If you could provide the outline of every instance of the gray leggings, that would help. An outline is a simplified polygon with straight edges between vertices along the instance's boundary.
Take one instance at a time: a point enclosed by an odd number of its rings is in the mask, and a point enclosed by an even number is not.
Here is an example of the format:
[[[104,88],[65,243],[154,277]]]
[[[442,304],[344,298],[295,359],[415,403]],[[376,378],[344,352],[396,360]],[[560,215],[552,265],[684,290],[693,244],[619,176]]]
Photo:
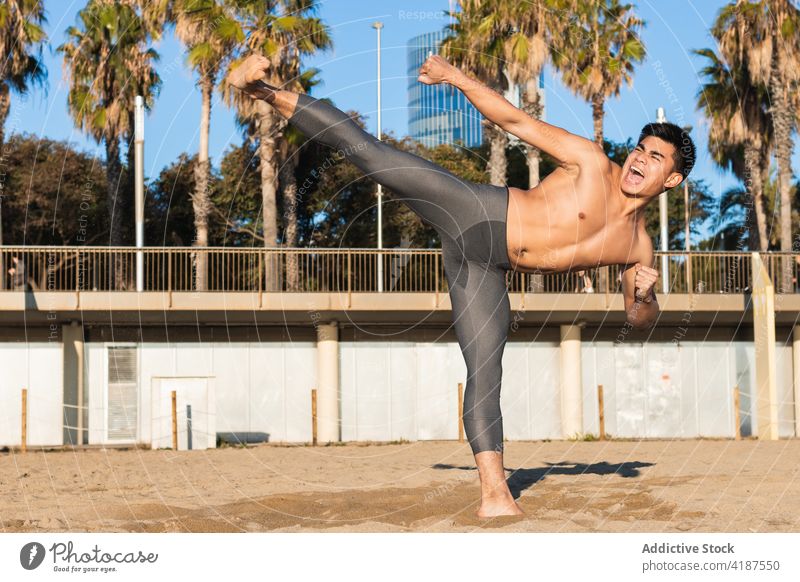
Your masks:
[[[300,93],[297,108],[288,121],[309,138],[340,151],[347,159],[373,180],[388,188],[426,223],[436,229],[441,238],[443,262],[451,300],[455,331],[467,368],[463,416],[465,431],[473,452],[503,451],[503,433],[500,400],[502,369],[501,361],[510,325],[510,307],[504,272],[511,269],[506,242],[506,219],[509,192],[507,188],[465,181],[439,166],[416,155],[398,150],[365,132],[343,112],[324,101]]]

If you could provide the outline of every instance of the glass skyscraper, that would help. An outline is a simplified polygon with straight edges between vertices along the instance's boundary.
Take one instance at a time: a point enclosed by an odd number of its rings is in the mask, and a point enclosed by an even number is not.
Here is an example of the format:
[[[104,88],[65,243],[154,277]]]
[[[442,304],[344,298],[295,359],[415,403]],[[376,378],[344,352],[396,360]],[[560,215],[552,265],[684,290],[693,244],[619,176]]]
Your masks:
[[[418,71],[430,53],[438,54],[439,45],[446,35],[446,31],[437,31],[414,37],[408,42],[408,65],[409,135],[414,139],[429,147],[458,142],[467,147],[478,147],[482,140],[481,116],[478,112],[460,91],[448,85],[426,85],[417,81]]]
[[[437,31],[414,37],[408,42],[408,67],[409,135],[429,148],[442,144],[454,144],[458,142],[467,147],[476,147],[481,145],[482,137],[481,115],[460,91],[449,85],[426,85],[417,81],[419,69],[431,53],[438,54],[439,45],[446,36],[446,31]],[[504,96],[515,106],[520,107],[521,87],[511,86]],[[540,101],[544,111],[543,72],[539,80]],[[519,142],[516,137],[508,135],[512,144]]]

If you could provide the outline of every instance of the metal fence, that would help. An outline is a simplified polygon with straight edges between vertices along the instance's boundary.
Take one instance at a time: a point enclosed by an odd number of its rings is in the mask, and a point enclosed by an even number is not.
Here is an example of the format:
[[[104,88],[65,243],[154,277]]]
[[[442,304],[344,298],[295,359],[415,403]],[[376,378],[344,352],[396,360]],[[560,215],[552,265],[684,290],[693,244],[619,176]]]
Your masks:
[[[382,261],[382,292],[446,292],[448,288],[439,249],[357,249],[285,248],[263,249],[171,247],[137,249],[128,247],[22,247],[0,247],[0,290],[75,291],[135,291],[137,254],[141,254],[144,291],[279,292],[375,292],[379,290],[378,265]],[[693,252],[656,253],[654,265],[661,268],[661,257],[666,253],[668,268],[667,277],[670,293],[741,293],[750,291],[751,257],[750,252]],[[621,268],[615,265],[582,271],[577,270],[555,274],[507,272],[508,291],[550,293],[619,292]],[[761,254],[778,293],[798,293],[798,269],[800,254],[774,252]]]

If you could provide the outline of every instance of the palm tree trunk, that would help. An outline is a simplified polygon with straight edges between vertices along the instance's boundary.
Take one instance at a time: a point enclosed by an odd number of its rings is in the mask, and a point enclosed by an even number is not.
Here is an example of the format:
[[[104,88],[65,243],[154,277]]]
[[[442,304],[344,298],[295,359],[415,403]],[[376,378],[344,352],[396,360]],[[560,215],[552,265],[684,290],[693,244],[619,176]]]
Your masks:
[[[5,82],[0,82],[0,147],[4,144],[5,137],[3,129],[10,109],[10,94],[8,86]]]
[[[770,87],[772,106],[772,118],[775,142],[775,153],[778,169],[778,192],[780,200],[780,250],[787,252],[792,251],[792,230],[791,183],[792,174],[791,161],[793,146],[792,133],[794,129],[794,114],[790,107],[784,80],[779,67],[778,59],[773,59],[773,67],[770,83]],[[793,257],[783,257],[781,283],[782,289],[786,290],[790,288],[793,275]]]
[[[747,141],[744,146],[745,178],[745,187],[748,194],[750,210],[748,209],[746,218],[749,234],[748,246],[751,251],[757,250],[766,251],[768,247],[768,240],[766,228],[766,215],[764,203],[761,169],[761,157],[760,148],[751,141]]]
[[[526,83],[526,90],[523,97],[523,110],[529,115],[537,119],[541,119],[542,111],[539,94],[538,79],[538,75],[536,75]],[[531,146],[526,146],[526,157],[529,174],[529,188],[534,188],[540,183],[540,171],[541,153],[538,148]]]
[[[287,147],[280,172],[280,182],[282,191],[284,234],[284,245],[292,248],[297,247],[298,243],[297,204],[298,204],[297,195],[298,190],[295,172],[298,163],[297,150],[293,147]],[[288,291],[296,291],[300,289],[298,257],[296,253],[289,253],[286,259],[286,278]]]
[[[259,153],[261,181],[264,244],[267,249],[276,248],[278,231],[277,224],[277,205],[276,196],[278,157],[277,153],[276,136],[279,132],[276,129],[277,121],[276,116],[270,107],[264,102],[259,101],[257,105],[259,109]],[[279,256],[274,253],[266,255],[265,266],[265,291],[276,291],[280,290],[279,271]]]
[[[119,137],[108,137],[105,139],[107,190],[107,205],[109,216],[109,245],[113,247],[123,246],[125,241],[124,228],[125,209],[123,189],[120,184],[121,172]],[[115,290],[121,290],[125,288],[125,261],[116,253],[112,252],[109,256],[109,268],[113,278],[113,285]]]
[[[604,146],[603,124],[604,118],[604,97],[601,95],[595,95],[591,100],[594,131],[594,140],[602,149]]]
[[[508,141],[508,137],[505,131],[491,123],[487,122],[484,126],[490,146],[489,162],[490,184],[503,187],[506,183],[507,165],[506,149]]]
[[[209,190],[210,174],[209,151],[209,137],[213,80],[212,76],[206,75],[203,79],[201,86],[202,99],[198,159],[195,169],[195,192],[192,200],[194,216],[195,236],[194,246],[204,248],[208,246],[208,219],[210,212],[210,194]],[[207,288],[207,253],[202,250],[195,253],[195,289],[204,292]]]
[[[594,141],[602,150],[604,147],[604,133],[603,129],[604,123],[604,99],[603,95],[595,95],[591,100],[594,135]],[[596,285],[598,292],[605,292],[610,284],[609,271],[608,266],[603,266],[596,269],[597,277]],[[611,288],[609,291],[615,291]]]

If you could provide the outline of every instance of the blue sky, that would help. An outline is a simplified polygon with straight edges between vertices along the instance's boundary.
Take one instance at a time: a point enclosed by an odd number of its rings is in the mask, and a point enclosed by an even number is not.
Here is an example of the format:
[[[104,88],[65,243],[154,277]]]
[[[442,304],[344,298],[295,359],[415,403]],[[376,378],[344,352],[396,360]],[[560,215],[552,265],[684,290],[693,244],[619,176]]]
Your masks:
[[[442,11],[448,9],[448,0],[321,0],[319,13],[332,30],[334,48],[307,60],[305,64],[319,68],[323,82],[312,94],[331,98],[341,109],[355,109],[366,115],[370,132],[376,130],[376,33],[371,24],[382,20],[383,129],[401,137],[407,133],[407,98],[406,43],[412,36],[442,28],[448,22]],[[693,136],[698,146],[698,161],[692,177],[705,179],[716,194],[737,183],[734,178],[712,166],[706,149],[706,124],[694,107],[702,60],[690,53],[693,49],[714,45],[708,30],[719,8],[726,3],[721,0],[706,0],[702,2],[638,0],[636,13],[647,22],[642,34],[648,53],[646,61],[637,68],[633,87],[624,87],[619,98],[612,98],[606,105],[605,136],[618,142],[637,135],[643,124],[654,119],[657,106],[664,106],[668,120],[694,127]],[[195,152],[198,146],[200,99],[192,73],[184,66],[185,53],[182,46],[170,35],[154,46],[161,56],[162,93],[146,122],[145,174],[151,178],[183,152]],[[14,95],[5,131],[23,131],[69,142],[102,157],[103,149],[75,129],[66,109],[67,88],[61,59],[54,49],[65,40],[64,30],[75,23],[77,13],[85,4],[85,0],[46,0],[48,31],[52,48],[46,49],[45,59],[49,74],[48,92],[34,91],[24,98]],[[592,137],[591,107],[564,89],[549,67],[545,70],[546,120],[573,132]],[[210,149],[213,163],[217,164],[226,148],[241,141],[232,113],[216,97],[212,110]],[[796,168],[800,155],[796,152],[794,162]]]

